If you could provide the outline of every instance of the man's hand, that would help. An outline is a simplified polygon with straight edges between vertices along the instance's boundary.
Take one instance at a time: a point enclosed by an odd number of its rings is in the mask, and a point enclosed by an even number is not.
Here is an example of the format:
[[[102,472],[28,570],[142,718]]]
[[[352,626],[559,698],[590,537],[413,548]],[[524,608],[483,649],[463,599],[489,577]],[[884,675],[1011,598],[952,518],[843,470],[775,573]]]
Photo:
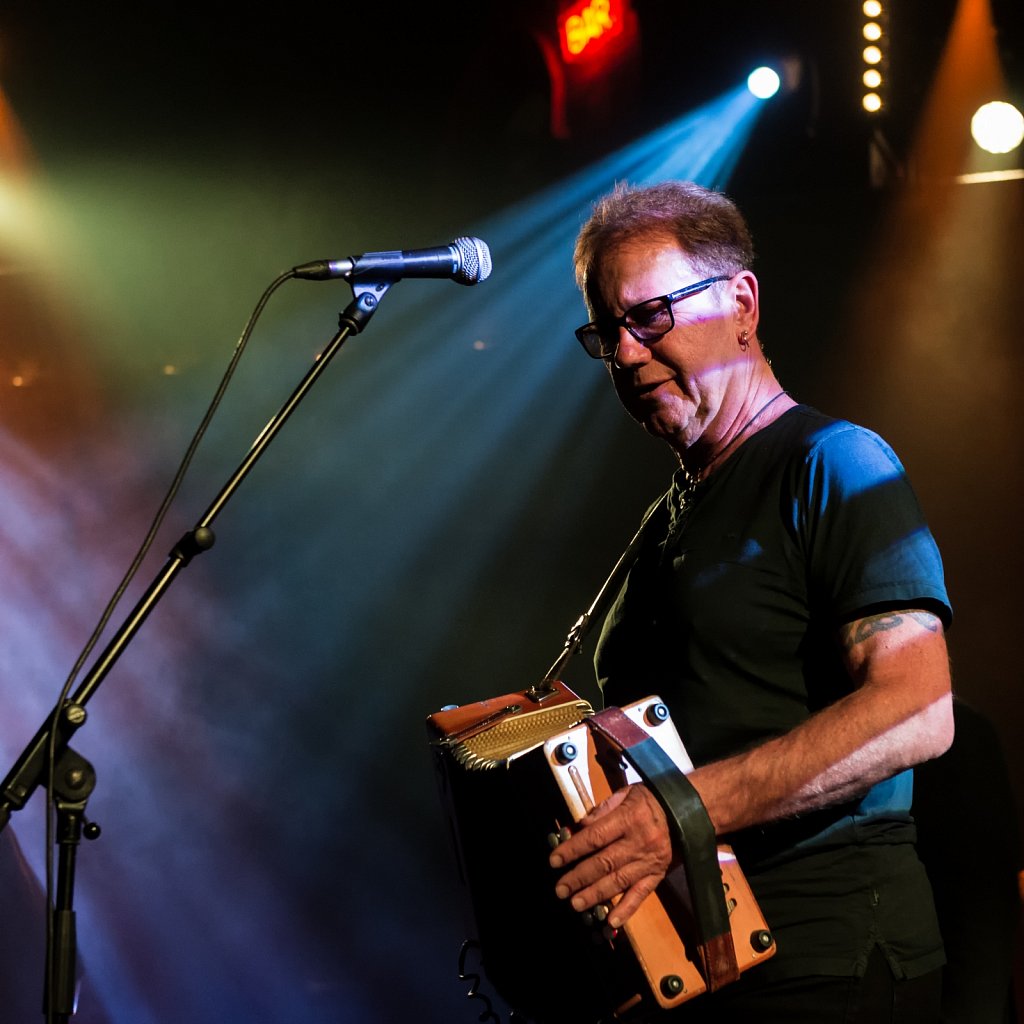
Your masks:
[[[583,911],[621,896],[607,920],[610,927],[619,928],[637,909],[643,900],[661,882],[672,863],[673,854],[666,816],[657,801],[643,785],[631,785],[617,791],[580,820],[575,832],[550,855],[549,862],[554,869],[576,864],[556,882],[556,895],[563,899],[570,898],[574,910]]]

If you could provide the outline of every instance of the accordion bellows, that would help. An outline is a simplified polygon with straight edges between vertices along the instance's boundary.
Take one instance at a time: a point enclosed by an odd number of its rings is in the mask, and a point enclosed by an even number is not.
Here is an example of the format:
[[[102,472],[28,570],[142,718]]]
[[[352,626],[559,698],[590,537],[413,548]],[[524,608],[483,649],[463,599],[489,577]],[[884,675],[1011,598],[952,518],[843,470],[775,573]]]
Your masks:
[[[526,711],[521,702],[504,705],[500,712],[474,724],[439,737],[439,741],[448,747],[456,762],[468,769],[490,769],[507,765],[516,758],[537,748],[552,736],[574,727],[594,713],[591,704],[584,699],[576,698]],[[437,725],[445,724],[449,729],[454,723],[437,722],[446,712],[431,717]]]

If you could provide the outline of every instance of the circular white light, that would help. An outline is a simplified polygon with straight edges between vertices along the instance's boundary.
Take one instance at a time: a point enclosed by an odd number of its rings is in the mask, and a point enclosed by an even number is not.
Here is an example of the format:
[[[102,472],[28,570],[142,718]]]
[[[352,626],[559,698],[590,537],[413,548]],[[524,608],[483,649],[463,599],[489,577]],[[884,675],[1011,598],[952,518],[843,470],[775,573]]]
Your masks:
[[[876,68],[869,68],[863,73],[862,80],[863,84],[869,89],[877,89],[882,83],[882,75]]]
[[[865,0],[862,7],[863,14],[869,18],[878,18],[882,12],[882,4],[877,0]]]
[[[880,63],[882,59],[882,53],[879,47],[871,45],[864,48],[862,55],[864,62],[870,65],[874,65]]]
[[[872,92],[864,95],[862,99],[862,105],[864,109],[870,113],[874,113],[880,110],[882,106],[882,100],[878,94]]]
[[[982,149],[994,154],[1008,153],[1019,146],[1024,139],[1024,115],[1012,104],[1000,101],[995,101],[985,104],[976,111],[971,121],[971,133],[975,141]]]
[[[774,96],[779,90],[781,83],[780,75],[770,67],[762,66],[751,72],[747,80],[747,86],[750,92],[756,97],[763,100]]]

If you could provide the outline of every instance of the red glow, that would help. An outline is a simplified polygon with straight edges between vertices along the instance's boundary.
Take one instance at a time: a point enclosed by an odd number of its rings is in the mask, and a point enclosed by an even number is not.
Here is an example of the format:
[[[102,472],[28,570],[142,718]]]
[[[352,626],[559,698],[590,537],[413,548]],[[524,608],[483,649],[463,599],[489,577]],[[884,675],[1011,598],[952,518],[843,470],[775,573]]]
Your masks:
[[[580,0],[560,13],[558,20],[558,31],[562,57],[567,63],[587,60],[603,51],[607,43],[622,33],[625,23],[627,0]]]

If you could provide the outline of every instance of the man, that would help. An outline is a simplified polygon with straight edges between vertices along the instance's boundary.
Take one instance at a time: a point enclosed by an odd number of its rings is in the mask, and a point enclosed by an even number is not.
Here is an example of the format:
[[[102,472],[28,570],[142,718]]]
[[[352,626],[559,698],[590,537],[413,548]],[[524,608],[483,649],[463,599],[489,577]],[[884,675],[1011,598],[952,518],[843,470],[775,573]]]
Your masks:
[[[651,519],[641,552],[605,622],[594,659],[606,704],[620,705],[657,693],[667,704],[696,768],[689,776],[721,841],[731,843],[777,941],[777,954],[717,993],[700,996],[672,1012],[682,1020],[837,1021],[936,1021],[942,949],[927,877],[913,849],[910,766],[941,754],[952,740],[951,688],[944,632],[951,618],[939,556],[898,459],[877,435],[796,403],[780,386],[758,342],[759,297],[751,240],[742,216],[727,197],[690,183],[670,182],[644,189],[619,187],[598,204],[576,241],[576,273],[593,320],[576,332],[587,353],[605,361],[617,394],[632,418],[671,447],[680,462],[672,488]],[[647,787],[622,788],[582,820],[575,833],[551,854],[557,895],[581,911],[620,896],[608,923],[620,926],[662,879],[674,858],[664,811]]]

